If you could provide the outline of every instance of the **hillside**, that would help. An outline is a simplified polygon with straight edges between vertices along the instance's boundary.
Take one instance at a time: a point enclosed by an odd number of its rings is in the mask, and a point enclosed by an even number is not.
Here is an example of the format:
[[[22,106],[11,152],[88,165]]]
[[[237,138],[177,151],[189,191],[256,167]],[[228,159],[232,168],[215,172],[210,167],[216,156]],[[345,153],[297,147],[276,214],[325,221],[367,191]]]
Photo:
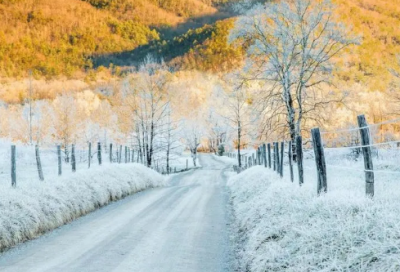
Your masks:
[[[160,38],[160,31],[176,27],[191,16],[202,16],[215,13],[216,9],[212,6],[213,2],[197,0],[177,0],[171,1],[141,0],[89,0],[85,1],[77,0],[66,1],[62,0],[0,0],[0,74],[4,77],[11,77],[26,76],[28,70],[32,69],[35,75],[40,76],[53,77],[59,75],[65,75],[71,77],[77,77],[83,72],[92,70],[92,57],[98,55],[128,51]]]
[[[120,52],[116,53],[96,56],[93,60],[94,67],[98,68],[102,66],[108,67],[117,66],[121,67],[134,65],[140,62],[146,55],[151,54],[161,57],[175,69],[180,70],[195,70],[215,72],[226,72],[239,67],[242,62],[244,54],[243,48],[237,47],[228,43],[227,41],[230,29],[234,26],[235,19],[228,19],[220,20],[213,24],[206,24],[201,27],[189,30],[185,33],[169,39],[159,39],[151,41],[147,45],[141,46],[131,51]]]
[[[218,4],[229,2],[234,0],[73,0],[69,1],[57,0],[0,0],[0,73],[2,77],[24,77],[31,68],[36,76],[48,78],[63,75],[72,78],[83,78],[107,67],[114,73],[118,74],[124,67],[137,64],[148,53],[161,56],[177,69],[197,69],[203,71],[227,71],[240,65],[243,55],[242,49],[227,44],[226,40],[234,21],[231,14],[218,11]],[[350,84],[359,83],[373,90],[385,90],[391,81],[390,68],[395,68],[395,57],[400,51],[400,7],[395,0],[333,0],[337,5],[337,12],[346,24],[354,26],[354,32],[361,34],[363,41],[361,45],[350,49],[348,56],[339,60],[339,78]]]
[[[349,69],[343,69],[341,73],[342,78],[348,81],[360,83],[366,86],[371,90],[384,90],[388,88],[388,84],[392,79],[388,69],[396,68],[396,58],[400,53],[400,7],[397,0],[335,0],[338,7],[338,12],[344,21],[354,26],[354,31],[361,34],[363,39],[361,46],[351,48],[351,57],[340,62]]]

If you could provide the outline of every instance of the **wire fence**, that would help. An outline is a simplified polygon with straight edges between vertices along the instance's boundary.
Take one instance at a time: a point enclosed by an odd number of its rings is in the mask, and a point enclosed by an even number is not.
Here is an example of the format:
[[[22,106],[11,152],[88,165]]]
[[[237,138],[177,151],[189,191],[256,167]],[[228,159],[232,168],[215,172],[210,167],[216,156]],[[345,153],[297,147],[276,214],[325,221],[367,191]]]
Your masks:
[[[313,171],[317,174],[317,193],[327,192],[329,173],[345,172],[349,175],[358,177],[361,182],[364,178],[365,191],[368,196],[374,197],[374,185],[375,181],[400,181],[400,140],[396,139],[400,133],[400,118],[380,122],[368,125],[363,114],[358,119],[358,126],[352,126],[346,129],[340,129],[332,131],[320,131],[318,127],[311,131],[312,139],[302,139],[300,135],[296,139],[296,143],[288,142],[277,142],[260,145],[253,154],[247,154],[241,155],[241,165],[235,165],[234,170],[238,172],[255,165],[262,165],[274,169],[283,177],[283,166],[288,165],[292,183],[296,175],[300,185],[304,182],[304,169],[308,170],[307,174]],[[227,153],[228,157],[237,158],[237,153]]]
[[[86,146],[82,145],[77,146],[73,145],[64,146],[56,145],[52,148],[18,144],[2,144],[0,147],[0,183],[1,187],[6,187],[10,185],[14,187],[24,184],[38,182],[45,180],[53,180],[62,176],[70,175],[76,172],[84,171],[90,169],[98,169],[102,167],[120,164],[125,164],[138,163],[147,165],[145,156],[134,147],[115,144],[109,144],[105,145],[99,142],[94,145],[90,143]],[[151,165],[152,169],[162,174],[170,174],[188,170],[193,167],[189,159],[180,157],[179,154],[170,154],[168,160],[169,169],[167,169],[167,157],[160,152],[153,154],[153,157]]]

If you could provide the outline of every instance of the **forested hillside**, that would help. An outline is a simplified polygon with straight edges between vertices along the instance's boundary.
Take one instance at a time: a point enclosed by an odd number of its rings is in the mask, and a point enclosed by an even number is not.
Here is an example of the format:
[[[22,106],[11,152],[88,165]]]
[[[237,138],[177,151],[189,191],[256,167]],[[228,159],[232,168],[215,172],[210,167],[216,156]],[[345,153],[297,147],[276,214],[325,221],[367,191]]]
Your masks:
[[[358,46],[352,48],[350,58],[341,60],[342,63],[350,67],[349,70],[343,69],[341,75],[344,79],[368,85],[368,88],[372,90],[385,90],[392,77],[388,71],[392,68],[396,68],[397,63],[396,58],[400,53],[400,6],[398,0],[335,0],[338,8],[337,11],[345,22],[352,25],[355,33],[360,33],[362,37],[362,43]]]
[[[243,57],[243,50],[227,43],[227,36],[234,23],[234,18],[226,19],[232,15],[220,10],[221,5],[232,0],[72,0],[0,0],[0,76],[5,77],[25,77],[31,69],[35,76],[50,78],[60,76],[82,79],[106,68],[117,76],[125,67],[137,64],[149,53],[161,56],[178,69],[194,69],[204,71],[222,71],[231,70],[239,66]],[[395,57],[400,51],[400,7],[396,0],[335,0],[337,10],[344,22],[363,38],[361,45],[350,48],[348,56],[339,60],[339,78],[347,82],[366,84],[373,90],[385,90],[390,82],[389,69],[396,68]]]
[[[133,50],[139,46],[160,39],[160,32],[169,28],[174,28],[191,16],[204,16],[215,13],[214,1],[190,0],[159,1],[153,0],[73,0],[69,1],[61,0],[0,0],[0,74],[4,77],[26,76],[28,70],[32,69],[35,75],[49,77],[64,75],[71,77],[78,77],[84,72],[90,71],[93,67],[92,59],[100,55]]]

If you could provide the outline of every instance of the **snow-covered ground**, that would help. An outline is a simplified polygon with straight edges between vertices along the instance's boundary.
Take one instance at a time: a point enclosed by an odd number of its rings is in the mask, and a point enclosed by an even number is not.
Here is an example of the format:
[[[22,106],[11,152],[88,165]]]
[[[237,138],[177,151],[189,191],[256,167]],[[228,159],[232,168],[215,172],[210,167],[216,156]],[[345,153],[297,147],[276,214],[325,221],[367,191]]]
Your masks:
[[[296,178],[294,183],[290,183],[288,166],[285,164],[283,180],[274,172],[261,166],[256,166],[232,177],[229,181],[238,237],[237,251],[238,271],[260,272],[269,271],[400,271],[400,173],[392,172],[375,172],[375,196],[372,200],[365,196],[365,186],[362,156],[356,161],[346,150],[327,150],[326,154],[328,181],[328,194],[317,196],[317,178],[312,152],[305,152],[305,184],[300,188],[297,181],[297,168],[294,168]],[[399,169],[393,159],[397,157],[397,151],[380,150],[380,157],[374,157],[375,169],[395,171]]]
[[[161,175],[139,164],[115,164],[97,167],[84,171],[80,171],[74,174],[66,174],[62,177],[49,178],[42,182],[30,182],[26,179],[15,188],[11,188],[9,184],[1,186],[0,195],[0,250],[4,249],[26,240],[34,238],[43,233],[58,227],[78,217],[107,204],[112,201],[120,199],[126,196],[145,189],[164,185],[165,181]]]
[[[168,186],[145,191],[116,202],[76,220],[35,240],[22,244],[0,255],[0,272],[51,272],[55,271],[116,272],[146,271],[159,272],[226,272],[231,271],[231,246],[229,232],[228,195],[226,189],[226,181],[223,177],[224,169],[228,166],[209,155],[200,155],[201,168],[173,176]],[[81,190],[96,183],[81,184],[81,179],[72,185]],[[155,178],[145,171],[138,174],[144,177]],[[106,177],[106,173],[96,176],[102,180]],[[56,188],[60,187],[68,190],[58,182]],[[137,176],[130,173],[133,181]],[[113,177],[112,184],[117,181]],[[132,165],[123,167],[130,168]],[[115,172],[116,178],[119,173]]]
[[[173,154],[171,157],[171,159],[170,164],[173,171],[176,169],[178,172],[186,169],[186,160],[188,163],[188,169],[190,169],[195,168],[194,164],[193,159],[191,156],[190,152],[184,152],[181,154]],[[197,157],[196,163],[196,167],[201,167],[201,165],[199,160]]]

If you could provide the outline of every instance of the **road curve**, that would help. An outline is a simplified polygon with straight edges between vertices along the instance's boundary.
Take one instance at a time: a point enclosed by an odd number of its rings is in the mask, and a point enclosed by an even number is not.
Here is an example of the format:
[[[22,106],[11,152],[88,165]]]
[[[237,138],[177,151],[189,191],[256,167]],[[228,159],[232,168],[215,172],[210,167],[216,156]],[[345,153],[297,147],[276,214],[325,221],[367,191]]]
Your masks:
[[[223,171],[227,166],[209,155],[202,155],[200,159],[203,168],[175,176],[168,187],[148,190],[126,198],[94,212],[37,239],[18,246],[0,255],[0,271],[5,272],[113,272],[123,272],[127,271],[138,272],[220,272],[231,271],[231,247],[229,239],[229,222],[227,196]]]

